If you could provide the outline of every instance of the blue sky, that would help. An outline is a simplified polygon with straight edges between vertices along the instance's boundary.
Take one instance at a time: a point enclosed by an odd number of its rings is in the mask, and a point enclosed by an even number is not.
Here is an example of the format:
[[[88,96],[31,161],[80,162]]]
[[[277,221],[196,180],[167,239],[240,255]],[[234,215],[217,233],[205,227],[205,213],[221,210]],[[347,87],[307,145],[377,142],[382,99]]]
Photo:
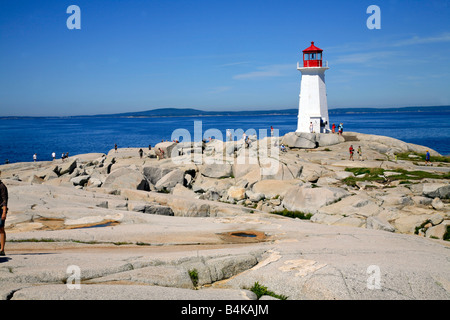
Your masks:
[[[210,110],[251,110],[297,108],[301,76],[295,65],[301,60],[301,51],[309,46],[311,41],[324,50],[324,60],[328,61],[330,68],[326,73],[326,79],[329,108],[352,107],[383,107],[450,105],[450,1],[402,1],[398,0],[308,1],[189,0],[139,1],[64,0],[44,1],[0,0],[0,115],[34,116],[99,114],[138,111],[168,107]],[[377,4],[381,10],[381,29],[369,30],[366,25],[368,5]],[[65,23],[70,16],[66,11],[71,4],[81,8],[81,30],[69,30]]]

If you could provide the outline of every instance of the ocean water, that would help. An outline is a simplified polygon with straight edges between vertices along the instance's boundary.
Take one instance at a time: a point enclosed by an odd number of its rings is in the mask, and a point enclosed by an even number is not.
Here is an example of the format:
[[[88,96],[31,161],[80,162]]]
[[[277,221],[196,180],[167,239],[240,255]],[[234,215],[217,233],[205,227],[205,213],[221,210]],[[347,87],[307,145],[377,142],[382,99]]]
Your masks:
[[[192,140],[199,141],[198,137],[208,138],[214,135],[212,129],[218,130],[225,139],[227,129],[241,130],[249,132],[253,129],[260,138],[262,134],[270,135],[270,127],[278,128],[280,136],[296,130],[297,115],[268,115],[266,116],[224,116],[190,117],[126,118],[77,118],[73,117],[63,118],[0,118],[0,163],[4,164],[7,158],[10,163],[33,161],[33,154],[37,153],[37,161],[50,161],[52,152],[56,152],[56,157],[60,158],[62,153],[69,152],[69,156],[86,153],[105,153],[114,148],[115,143],[120,147],[137,147],[148,148],[149,144],[153,146],[163,140],[172,140],[172,133],[178,128],[190,133]],[[397,113],[330,114],[330,123],[344,123],[344,131],[349,131],[388,136],[408,142],[426,146],[444,155],[450,155],[450,112],[403,112]]]

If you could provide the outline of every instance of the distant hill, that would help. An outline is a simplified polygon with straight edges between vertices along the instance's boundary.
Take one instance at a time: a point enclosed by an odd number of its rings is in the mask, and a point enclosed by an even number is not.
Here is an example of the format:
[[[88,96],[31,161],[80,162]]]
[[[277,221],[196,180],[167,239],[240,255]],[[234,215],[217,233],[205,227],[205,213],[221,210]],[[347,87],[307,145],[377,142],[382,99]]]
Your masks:
[[[267,115],[298,115],[298,109],[286,109],[233,111],[206,111],[189,108],[159,108],[145,111],[109,114],[86,115],[72,116],[64,116],[64,118],[109,118],[154,117],[195,117],[218,116],[244,116]],[[425,107],[409,107],[387,108],[341,108],[329,109],[329,114],[343,114],[366,113],[390,113],[413,112],[450,112],[450,106],[429,106]],[[13,116],[0,117],[0,119],[23,118],[58,118],[60,117],[45,116],[41,117]]]
[[[298,109],[262,110],[230,111],[206,111],[189,108],[184,108],[180,109],[174,108],[161,108],[144,111],[112,114],[105,114],[89,116],[79,116],[82,117],[183,117],[206,116],[237,116],[272,115],[289,115],[298,113]],[[363,113],[381,113],[404,112],[432,112],[436,111],[445,112],[450,112],[450,106],[441,106],[429,107],[409,107],[387,108],[341,108],[329,109],[329,114]]]
[[[77,116],[80,117],[183,117],[206,116],[232,116],[255,115],[270,115],[293,114],[298,113],[298,109],[269,110],[258,110],[236,111],[206,111],[188,108],[181,109],[173,108],[159,108],[161,109],[156,109],[138,112],[133,112],[113,114],[105,114],[86,116]]]

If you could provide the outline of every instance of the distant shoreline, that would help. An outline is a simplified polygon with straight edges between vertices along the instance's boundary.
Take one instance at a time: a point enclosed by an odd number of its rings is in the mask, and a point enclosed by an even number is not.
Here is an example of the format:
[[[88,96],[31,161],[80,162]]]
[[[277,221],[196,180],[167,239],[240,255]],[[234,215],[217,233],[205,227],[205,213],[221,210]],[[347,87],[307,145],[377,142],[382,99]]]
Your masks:
[[[154,118],[177,117],[203,117],[226,116],[253,116],[294,115],[298,114],[298,109],[267,110],[233,111],[206,111],[191,109],[162,108],[138,112],[121,113],[111,114],[84,115],[64,116],[0,116],[0,119],[24,119],[28,118],[33,119],[39,118],[48,119],[75,118],[73,119],[86,118]],[[381,113],[390,113],[433,112],[450,112],[450,106],[429,106],[425,107],[409,107],[387,108],[343,108],[329,109],[328,113],[332,115],[337,114],[358,114]]]

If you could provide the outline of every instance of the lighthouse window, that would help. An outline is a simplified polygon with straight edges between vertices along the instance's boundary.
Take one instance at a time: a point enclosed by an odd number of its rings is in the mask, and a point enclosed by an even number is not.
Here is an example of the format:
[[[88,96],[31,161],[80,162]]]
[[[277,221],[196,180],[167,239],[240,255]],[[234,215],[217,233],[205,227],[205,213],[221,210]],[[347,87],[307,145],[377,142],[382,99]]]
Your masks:
[[[317,60],[322,60],[322,55],[323,54],[319,53],[317,55]]]
[[[311,55],[311,60],[316,60],[316,55],[317,54],[313,53]]]

